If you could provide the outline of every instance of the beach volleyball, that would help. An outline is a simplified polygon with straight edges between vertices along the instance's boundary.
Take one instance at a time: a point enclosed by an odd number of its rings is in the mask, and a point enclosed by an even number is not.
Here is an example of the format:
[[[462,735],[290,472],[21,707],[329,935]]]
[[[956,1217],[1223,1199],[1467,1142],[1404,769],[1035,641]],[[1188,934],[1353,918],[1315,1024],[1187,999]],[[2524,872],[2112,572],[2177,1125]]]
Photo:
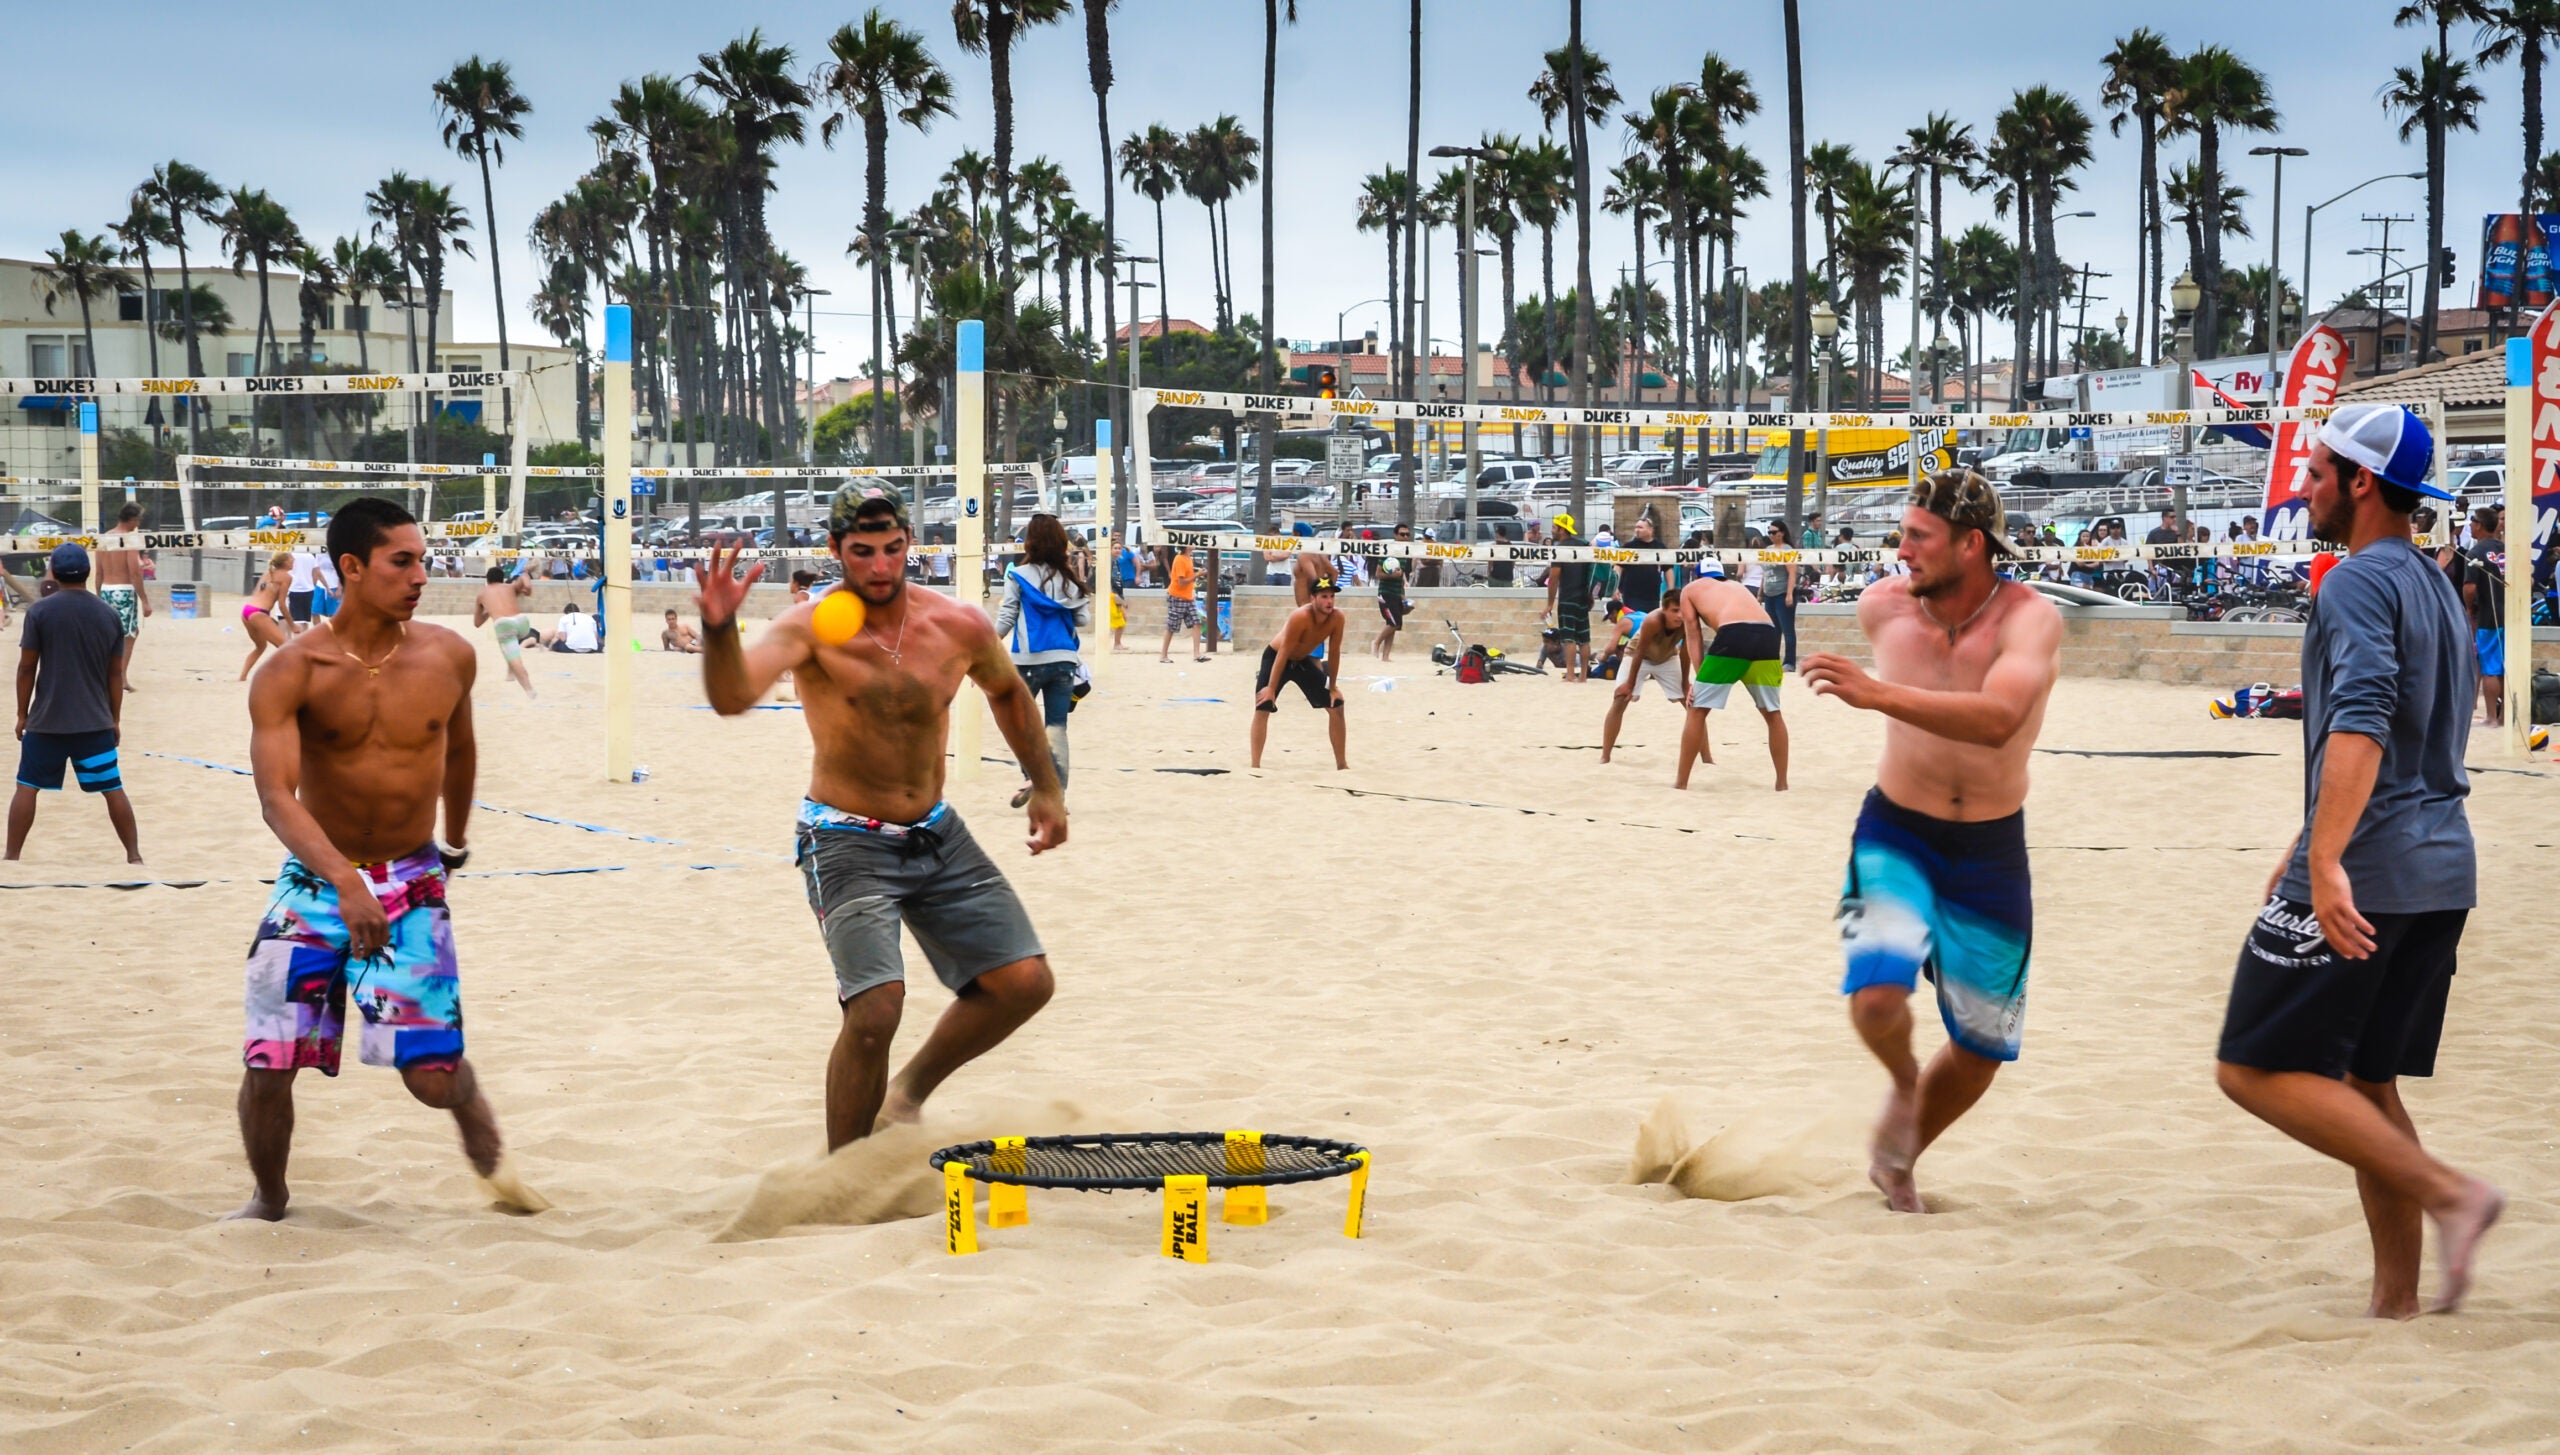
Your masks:
[[[813,611],[812,628],[819,640],[828,645],[839,646],[848,642],[862,630],[866,618],[862,599],[849,589],[839,588],[820,598]]]

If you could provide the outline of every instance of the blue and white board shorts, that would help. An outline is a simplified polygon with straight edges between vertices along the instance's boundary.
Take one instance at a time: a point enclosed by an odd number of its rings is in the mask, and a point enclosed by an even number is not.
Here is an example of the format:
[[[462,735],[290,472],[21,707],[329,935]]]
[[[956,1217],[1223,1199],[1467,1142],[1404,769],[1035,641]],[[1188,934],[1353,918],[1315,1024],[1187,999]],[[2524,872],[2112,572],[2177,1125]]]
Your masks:
[[[2032,935],[2032,900],[2023,811],[1984,822],[1949,822],[1903,808],[1872,788],[1859,814],[1838,915],[1846,963],[1842,994],[1889,983],[1910,991],[1924,972],[1933,983],[1946,1031],[1955,1045],[1990,1060],[2011,1061],[2019,1054]]]

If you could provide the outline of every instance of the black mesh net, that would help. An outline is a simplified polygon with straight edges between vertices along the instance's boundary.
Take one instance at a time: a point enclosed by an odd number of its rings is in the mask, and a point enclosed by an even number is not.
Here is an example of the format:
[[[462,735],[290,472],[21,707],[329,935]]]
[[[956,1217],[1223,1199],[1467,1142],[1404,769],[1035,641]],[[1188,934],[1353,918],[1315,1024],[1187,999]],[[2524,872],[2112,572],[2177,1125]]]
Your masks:
[[[930,1160],[937,1169],[952,1161],[965,1165],[974,1180],[1040,1187],[1103,1191],[1159,1188],[1167,1176],[1202,1175],[1212,1187],[1268,1185],[1307,1181],[1347,1174],[1357,1165],[1352,1159],[1362,1149],[1350,1143],[1266,1133],[1258,1143],[1231,1143],[1219,1132],[1029,1137],[1019,1149],[981,1141],[941,1149]]]

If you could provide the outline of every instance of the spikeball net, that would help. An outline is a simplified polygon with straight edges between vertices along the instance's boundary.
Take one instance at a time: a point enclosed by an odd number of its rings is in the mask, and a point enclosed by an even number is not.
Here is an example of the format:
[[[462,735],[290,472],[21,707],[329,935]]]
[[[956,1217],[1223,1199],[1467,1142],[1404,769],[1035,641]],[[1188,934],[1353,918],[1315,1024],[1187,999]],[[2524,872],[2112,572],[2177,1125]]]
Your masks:
[[[1162,1255],[1194,1262],[1207,1262],[1205,1235],[1207,1193],[1212,1188],[1224,1189],[1222,1222],[1254,1226],[1268,1221],[1267,1187],[1347,1176],[1351,1185],[1343,1235],[1360,1237],[1371,1153],[1354,1144],[1317,1138],[1239,1131],[1004,1137],[946,1147],[929,1160],[944,1175],[946,1250],[953,1256],[978,1252],[973,1181],[988,1187],[988,1223],[993,1228],[1028,1224],[1028,1188],[1081,1191],[1158,1191],[1164,1193]]]

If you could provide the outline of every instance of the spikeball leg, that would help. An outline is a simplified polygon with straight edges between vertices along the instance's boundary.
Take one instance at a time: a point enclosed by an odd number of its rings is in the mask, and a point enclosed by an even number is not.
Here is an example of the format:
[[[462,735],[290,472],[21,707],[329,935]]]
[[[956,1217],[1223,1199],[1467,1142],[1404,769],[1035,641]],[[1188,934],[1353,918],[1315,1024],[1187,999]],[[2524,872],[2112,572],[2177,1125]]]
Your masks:
[[[1365,1211],[1365,1198],[1371,1165],[1371,1155],[1367,1150],[1352,1153],[1350,1160],[1356,1164],[1349,1176],[1349,1195],[1344,1235],[1356,1239],[1362,1236]]]
[[[1163,1256],[1198,1263],[1209,1261],[1205,1246],[1205,1207],[1207,1192],[1207,1177],[1201,1174],[1169,1175],[1164,1178],[1164,1219],[1161,1249]]]
[[[1222,1221],[1232,1225],[1262,1225],[1268,1222],[1267,1190],[1260,1185],[1228,1187],[1223,1200]],[[1231,1130],[1225,1133],[1226,1169],[1232,1175],[1250,1175],[1264,1172],[1266,1164],[1259,1131]]]
[[[952,1255],[974,1254],[979,1251],[976,1231],[974,1199],[965,1165],[956,1161],[944,1163],[944,1176],[946,1207],[946,1252]]]
[[[1020,1185],[990,1181],[988,1195],[988,1222],[990,1227],[1019,1227],[1028,1225],[1027,1189]],[[1019,1137],[996,1138],[991,1163],[994,1170],[1019,1175],[1023,1170],[1023,1139]]]

